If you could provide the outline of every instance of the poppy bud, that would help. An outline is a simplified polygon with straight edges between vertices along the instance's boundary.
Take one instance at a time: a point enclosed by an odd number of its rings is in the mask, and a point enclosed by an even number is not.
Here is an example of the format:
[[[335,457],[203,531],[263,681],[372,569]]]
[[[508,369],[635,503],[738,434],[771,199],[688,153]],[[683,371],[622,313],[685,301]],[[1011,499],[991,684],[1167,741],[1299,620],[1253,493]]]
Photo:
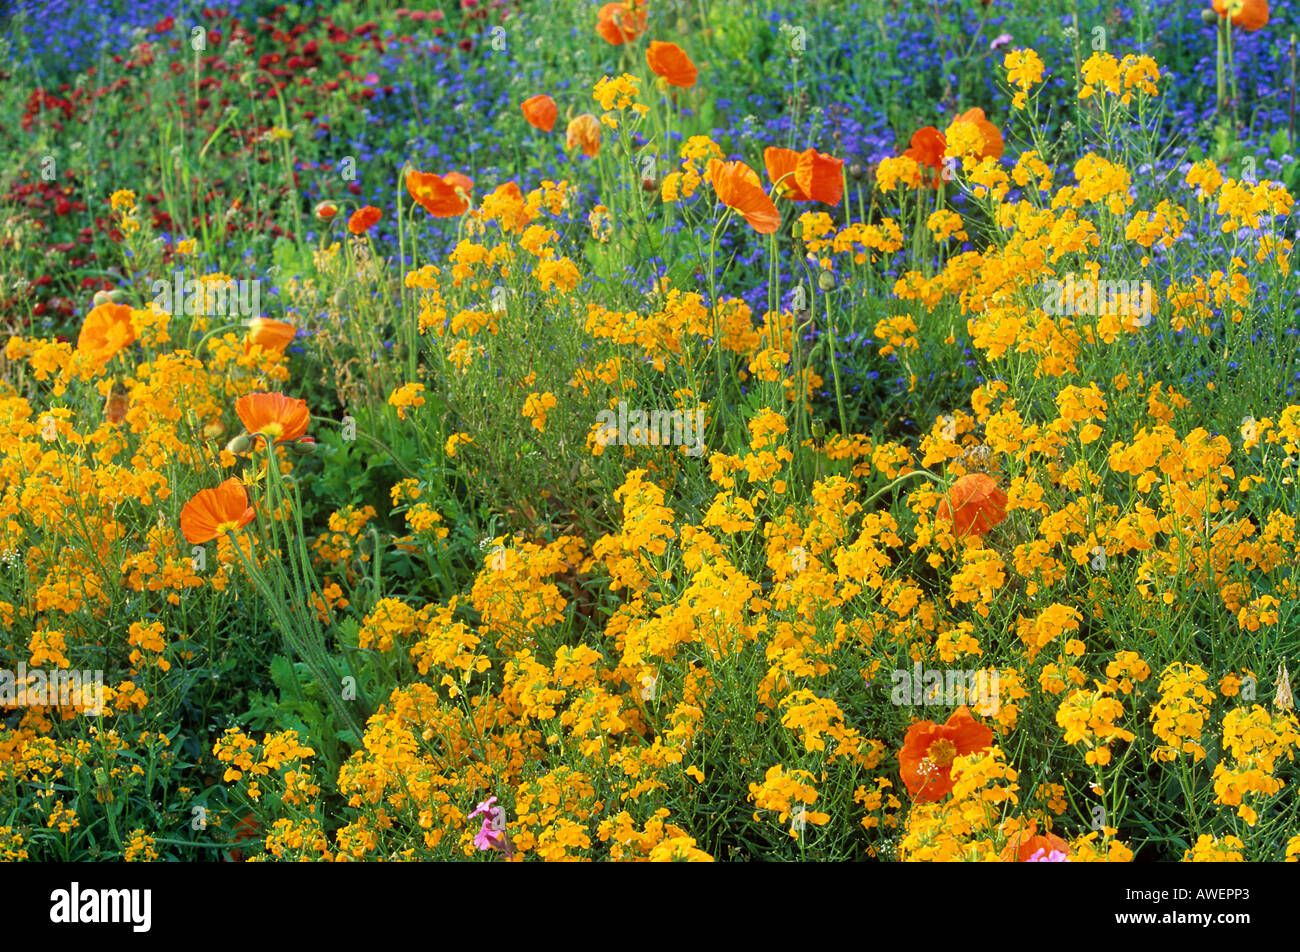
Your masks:
[[[830,270],[824,269],[818,274],[818,285],[820,289],[827,292],[833,290],[836,285],[834,274]]]
[[[313,437],[306,436],[291,444],[291,448],[300,455],[307,455],[314,454],[318,448],[318,444]]]
[[[825,435],[825,426],[822,420],[814,420],[811,424],[811,433],[814,438],[821,441]]]
[[[347,302],[347,294],[345,288],[339,288],[332,297],[332,302],[335,307],[339,309],[344,308]]]
[[[251,438],[247,432],[242,432],[226,444],[226,450],[235,455],[242,455],[248,452],[252,444]]]
[[[97,307],[112,302],[108,292],[103,290],[100,290],[95,293],[92,300],[93,306]]]
[[[121,289],[114,289],[108,293],[110,301],[114,303],[120,303],[125,297],[125,291]]]
[[[854,163],[849,166],[848,172],[849,176],[855,181],[860,181],[866,172],[863,166],[857,163]]]
[[[328,221],[334,218],[338,213],[338,206],[334,203],[330,201],[322,201],[316,205],[314,212],[316,219],[323,221]]]
[[[1201,18],[1205,24],[1213,24],[1217,22],[1219,18],[1218,12],[1211,8],[1202,9]]]

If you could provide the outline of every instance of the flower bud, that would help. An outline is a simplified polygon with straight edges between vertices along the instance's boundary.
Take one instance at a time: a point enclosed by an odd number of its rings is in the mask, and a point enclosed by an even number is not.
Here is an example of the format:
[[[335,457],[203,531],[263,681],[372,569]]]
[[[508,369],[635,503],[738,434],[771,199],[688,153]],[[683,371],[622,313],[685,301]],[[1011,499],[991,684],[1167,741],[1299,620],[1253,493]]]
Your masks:
[[[251,449],[252,443],[250,436],[247,432],[242,432],[226,444],[226,450],[235,455],[241,455],[245,454]]]
[[[331,201],[322,201],[315,206],[314,213],[316,218],[321,221],[329,221],[335,217],[338,213],[338,206]]]
[[[95,293],[92,300],[93,306],[99,306],[112,302],[108,292],[104,290],[100,290]]]
[[[855,181],[859,181],[865,176],[865,168],[860,164],[855,162],[850,165],[848,171],[849,177]]]
[[[1216,23],[1219,18],[1219,14],[1212,8],[1206,8],[1201,11],[1202,21],[1207,25]]]
[[[313,454],[317,451],[318,445],[315,439],[310,436],[305,436],[290,445],[294,452],[300,455],[309,455]]]
[[[820,441],[825,437],[825,427],[824,422],[818,419],[811,422],[811,433],[814,438]]]
[[[834,273],[827,269],[822,269],[818,276],[818,286],[823,291],[828,292],[834,289],[836,285]]]

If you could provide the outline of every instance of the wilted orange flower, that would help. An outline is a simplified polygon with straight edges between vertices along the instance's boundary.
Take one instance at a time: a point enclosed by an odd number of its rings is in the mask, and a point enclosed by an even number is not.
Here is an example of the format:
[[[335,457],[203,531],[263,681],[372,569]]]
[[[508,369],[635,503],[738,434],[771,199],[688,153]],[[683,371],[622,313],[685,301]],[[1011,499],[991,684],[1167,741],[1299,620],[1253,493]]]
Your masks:
[[[901,777],[913,798],[920,801],[937,801],[952,791],[951,769],[954,759],[989,747],[992,741],[992,730],[974,720],[966,706],[962,704],[942,726],[928,720],[916,723],[909,728],[899,755]]]
[[[227,480],[214,489],[204,489],[195,494],[183,507],[180,516],[180,525],[183,533],[188,542],[195,545],[205,543],[221,535],[246,525],[253,520],[255,513],[249,504],[244,486],[235,477]]]
[[[903,152],[904,156],[911,158],[920,165],[930,167],[936,170],[927,185],[932,188],[937,187],[940,179],[939,174],[947,144],[943,133],[933,126],[927,126],[916,131],[911,138],[908,149]]]
[[[1267,0],[1213,0],[1213,8],[1221,16],[1229,16],[1232,22],[1251,33],[1269,23],[1270,11]]]
[[[249,434],[260,433],[278,444],[297,440],[305,434],[311,417],[305,400],[288,397],[280,393],[253,393],[240,398],[235,405],[236,413]]]
[[[271,351],[281,352],[295,339],[297,329],[294,325],[265,318],[259,317],[248,321],[248,333],[245,343],[245,354],[255,345]]]
[[[566,136],[566,148],[571,151],[576,147],[580,147],[584,155],[593,159],[599,153],[601,144],[600,125],[596,117],[591,114],[582,114],[571,121],[567,127]]]
[[[613,2],[604,4],[598,12],[597,31],[602,38],[614,45],[621,45],[636,39],[646,28],[646,14],[638,0],[630,0],[630,2]]]
[[[129,306],[115,303],[104,303],[96,306],[87,314],[78,338],[77,350],[85,354],[97,364],[103,365],[122,349],[133,343],[137,337],[131,320],[132,310]]]
[[[374,206],[366,205],[356,210],[349,219],[347,227],[350,232],[357,235],[363,234],[376,224],[382,217],[382,211]]]
[[[738,211],[759,234],[770,234],[776,231],[780,223],[780,216],[775,206],[762,187],[758,175],[745,163],[737,161],[724,163],[714,159],[709,165],[712,183],[719,198],[723,204]]]
[[[837,205],[842,197],[843,181],[842,171],[843,161],[821,153],[811,148],[801,153],[782,148],[770,147],[764,151],[765,165],[769,176],[774,184],[779,182],[778,191],[781,196],[793,202],[820,201],[833,206]]]
[[[1007,497],[998,487],[993,479],[983,473],[970,473],[957,480],[950,489],[948,499],[943,500],[938,507],[939,517],[954,521],[956,534],[961,537],[969,532],[982,536],[1006,518]]]
[[[549,95],[539,94],[524,101],[521,106],[525,118],[528,123],[541,131],[549,133],[553,128],[558,117],[558,110],[554,101]]]
[[[984,141],[984,148],[976,154],[978,158],[992,157],[998,160],[1002,157],[1005,145],[1003,137],[998,127],[987,119],[982,108],[975,107],[957,116],[953,122],[971,122],[979,129]]]
[[[1002,862],[1025,862],[1041,849],[1047,854],[1058,852],[1068,855],[1070,851],[1069,844],[1062,838],[1050,833],[1038,835],[1036,821],[1031,820],[1025,829],[1021,830],[1008,841],[1000,856]]]
[[[456,171],[443,176],[410,170],[406,178],[406,186],[413,199],[435,217],[457,217],[469,209],[469,194],[473,188],[473,181]]]
[[[698,70],[685,52],[672,42],[652,41],[646,51],[647,62],[652,72],[664,78],[669,85],[680,87],[691,87],[697,82]]]

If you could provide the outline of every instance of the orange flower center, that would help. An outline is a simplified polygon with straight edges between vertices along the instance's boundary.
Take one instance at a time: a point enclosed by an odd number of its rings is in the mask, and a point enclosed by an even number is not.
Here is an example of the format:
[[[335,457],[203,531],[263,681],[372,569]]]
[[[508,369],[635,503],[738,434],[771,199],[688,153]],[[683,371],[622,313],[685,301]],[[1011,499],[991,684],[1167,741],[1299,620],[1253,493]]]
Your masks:
[[[957,753],[956,745],[950,740],[946,738],[941,738],[930,745],[927,754],[927,758],[941,769],[946,769],[951,766]]]

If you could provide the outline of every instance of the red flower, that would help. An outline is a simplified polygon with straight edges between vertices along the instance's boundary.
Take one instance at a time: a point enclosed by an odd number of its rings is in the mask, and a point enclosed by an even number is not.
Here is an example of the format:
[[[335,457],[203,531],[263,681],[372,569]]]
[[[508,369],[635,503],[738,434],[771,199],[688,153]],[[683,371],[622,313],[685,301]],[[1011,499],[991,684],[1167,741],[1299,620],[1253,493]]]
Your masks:
[[[652,41],[646,51],[647,62],[652,72],[664,78],[669,85],[686,88],[693,86],[697,81],[698,70],[684,51],[674,43],[668,42]]]
[[[843,191],[842,160],[818,152],[811,148],[802,153],[797,153],[792,150],[772,147],[765,150],[764,159],[768,174],[774,184],[779,182],[778,191],[781,196],[793,202],[820,201],[832,206],[838,205]]]
[[[723,204],[738,211],[759,234],[773,234],[780,225],[780,214],[763,188],[756,173],[745,163],[737,161],[724,163],[714,159],[709,166],[713,187]]]
[[[548,133],[552,130],[558,117],[558,110],[554,101],[549,95],[539,94],[524,101],[521,106],[526,121],[535,128]]]
[[[991,157],[997,159],[1002,157],[1004,150],[1004,139],[999,129],[987,119],[982,108],[975,107],[962,114],[957,116],[954,122],[965,121],[975,124],[982,134],[984,141],[983,149],[976,155],[980,158]]]
[[[598,21],[596,29],[600,36],[612,45],[621,45],[636,39],[646,28],[646,14],[637,0],[629,0],[629,2],[613,2],[604,4],[598,12]]]
[[[356,210],[349,219],[347,227],[352,234],[359,235],[364,233],[376,224],[382,217],[382,211],[376,207],[367,205]]]
[[[936,171],[927,184],[932,188],[937,188],[940,180],[939,171],[942,167],[944,154],[947,146],[944,134],[932,125],[919,129],[911,138],[909,148],[902,153],[906,156],[910,157],[920,165],[932,168]]]
[[[1221,16],[1230,16],[1232,22],[1248,32],[1258,30],[1269,22],[1270,12],[1267,0],[1213,0],[1213,8]]]
[[[906,735],[904,745],[899,754],[901,778],[915,800],[931,802],[939,800],[952,791],[951,767],[955,758],[988,748],[992,741],[992,730],[974,720],[966,706],[962,704],[942,726],[928,720],[911,725]]]
[[[948,498],[942,501],[937,509],[940,518],[953,521],[958,537],[971,533],[981,536],[1006,519],[1007,497],[997,486],[994,480],[982,473],[972,473],[961,477],[951,487]]]
[[[406,178],[406,186],[412,197],[434,217],[457,217],[469,209],[468,196],[473,187],[473,181],[455,171],[444,176],[410,170]]]
[[[1026,862],[1040,849],[1046,853],[1059,852],[1069,855],[1070,849],[1069,845],[1063,838],[1050,833],[1038,835],[1036,821],[1031,820],[1027,826],[1010,839],[999,857],[1004,862]]]

